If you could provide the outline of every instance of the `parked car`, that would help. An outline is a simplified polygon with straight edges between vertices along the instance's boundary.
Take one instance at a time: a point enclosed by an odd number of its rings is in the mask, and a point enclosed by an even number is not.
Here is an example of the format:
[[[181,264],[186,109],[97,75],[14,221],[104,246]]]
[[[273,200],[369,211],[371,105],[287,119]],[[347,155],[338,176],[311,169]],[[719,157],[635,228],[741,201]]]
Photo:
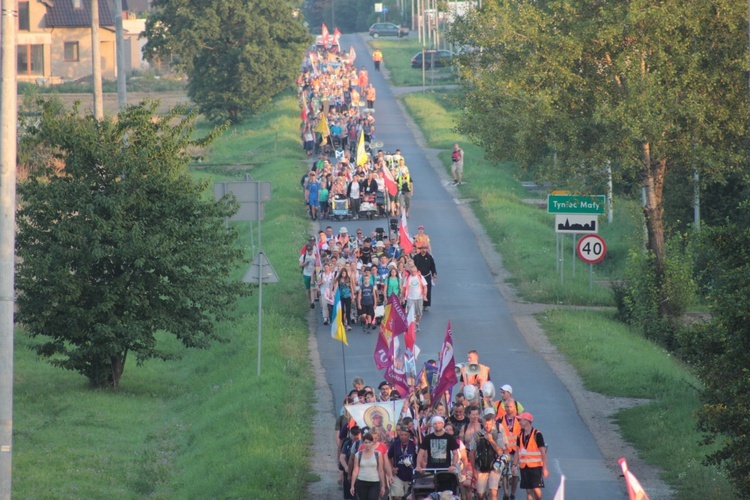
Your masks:
[[[378,38],[382,36],[394,36],[399,37],[408,36],[409,32],[408,28],[402,27],[392,23],[375,23],[369,28],[369,32],[370,36],[374,38]]]
[[[424,50],[425,62],[424,67],[430,69],[434,64],[434,67],[443,67],[451,65],[451,61],[454,56],[453,52],[445,50],[426,49],[428,50]],[[419,52],[411,59],[411,64],[412,68],[422,68],[422,62],[423,52]]]

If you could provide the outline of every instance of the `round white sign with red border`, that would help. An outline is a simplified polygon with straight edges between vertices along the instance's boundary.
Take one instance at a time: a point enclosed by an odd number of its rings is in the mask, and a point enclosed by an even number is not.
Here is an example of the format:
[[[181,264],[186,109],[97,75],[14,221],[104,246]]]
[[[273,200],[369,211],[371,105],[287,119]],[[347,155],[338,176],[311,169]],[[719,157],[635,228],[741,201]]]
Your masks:
[[[594,264],[600,262],[606,256],[606,243],[598,234],[590,234],[582,237],[577,244],[577,254],[585,263]]]

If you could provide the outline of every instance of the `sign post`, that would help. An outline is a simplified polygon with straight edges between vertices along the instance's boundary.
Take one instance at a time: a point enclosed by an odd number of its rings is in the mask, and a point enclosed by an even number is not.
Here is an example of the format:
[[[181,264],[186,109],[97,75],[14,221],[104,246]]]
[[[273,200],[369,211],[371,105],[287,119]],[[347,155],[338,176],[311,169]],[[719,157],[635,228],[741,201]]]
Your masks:
[[[593,234],[588,234],[590,235],[583,236],[578,243],[577,248],[578,256],[585,262],[589,263],[590,267],[590,293],[592,292],[593,274],[593,264],[597,263],[604,259],[606,252],[606,243],[599,235]]]

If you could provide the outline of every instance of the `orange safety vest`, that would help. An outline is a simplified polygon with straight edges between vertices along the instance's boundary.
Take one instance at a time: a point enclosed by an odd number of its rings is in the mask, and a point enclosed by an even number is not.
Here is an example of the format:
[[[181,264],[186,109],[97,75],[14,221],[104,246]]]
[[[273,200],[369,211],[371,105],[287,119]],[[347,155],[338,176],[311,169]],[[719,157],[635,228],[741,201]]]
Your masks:
[[[524,444],[523,439],[523,435],[519,433],[518,440],[520,463],[521,468],[528,467],[526,468],[542,467],[544,464],[542,460],[542,455],[535,438],[537,431],[533,427],[526,446]]]
[[[509,429],[505,417],[500,420],[501,424],[500,429],[503,433],[508,444],[507,449],[508,453],[514,451],[518,449],[517,442],[518,444],[518,439],[517,439],[521,432],[520,424],[516,416],[513,423],[512,429]]]
[[[464,386],[467,385],[474,385],[481,388],[481,384],[490,380],[490,368],[485,365],[479,364],[480,368],[480,373],[477,375],[466,375],[466,366],[462,367],[463,382],[465,382]]]

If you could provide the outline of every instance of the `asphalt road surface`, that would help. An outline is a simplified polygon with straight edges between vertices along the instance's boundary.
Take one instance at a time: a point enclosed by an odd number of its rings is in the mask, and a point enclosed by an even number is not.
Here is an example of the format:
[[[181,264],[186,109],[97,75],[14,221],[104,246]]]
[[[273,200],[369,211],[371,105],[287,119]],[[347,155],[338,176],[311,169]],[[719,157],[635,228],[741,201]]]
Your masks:
[[[423,317],[416,342],[421,350],[418,367],[429,358],[437,359],[445,335],[447,322],[451,321],[457,362],[465,362],[468,350],[477,349],[481,362],[491,368],[491,378],[497,388],[504,384],[512,385],[516,399],[534,416],[533,425],[543,434],[548,445],[549,472],[543,497],[552,499],[563,474],[566,478],[566,497],[574,499],[614,499],[627,497],[623,480],[607,467],[593,437],[579,416],[569,393],[539,354],[531,350],[518,330],[481,254],[477,242],[456,207],[456,203],[418,146],[382,73],[376,72],[366,47],[357,35],[346,35],[341,40],[344,51],[353,44],[357,54],[357,67],[365,66],[377,91],[375,106],[376,140],[384,143],[383,150],[392,152],[399,148],[406,159],[415,187],[409,221],[410,231],[414,234],[418,225],[423,224],[430,237],[438,275],[437,286],[433,288],[432,306]],[[375,368],[373,356],[378,331],[366,334],[356,325],[348,334],[349,346],[344,346],[330,337],[330,327],[323,326],[318,307],[317,339],[321,361],[334,396],[337,414],[355,376],[362,376],[367,384],[376,388],[384,376]],[[388,231],[388,219],[333,222],[321,221],[321,227],[331,225],[336,232],[345,225],[351,234],[359,227],[367,234],[379,226]],[[471,182],[472,160],[466,157],[464,174],[467,182]],[[526,495],[521,489],[516,498]]]

